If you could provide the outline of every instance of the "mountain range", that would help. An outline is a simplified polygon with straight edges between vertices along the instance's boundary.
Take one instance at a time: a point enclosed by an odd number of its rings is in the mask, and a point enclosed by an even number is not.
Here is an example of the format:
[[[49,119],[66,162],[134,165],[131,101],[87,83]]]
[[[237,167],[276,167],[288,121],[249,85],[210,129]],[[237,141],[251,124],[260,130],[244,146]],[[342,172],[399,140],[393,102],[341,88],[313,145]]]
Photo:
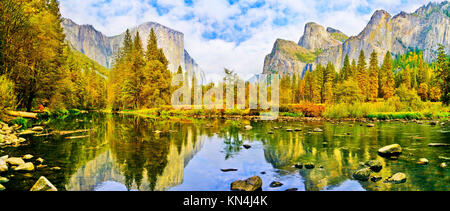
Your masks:
[[[125,32],[115,36],[107,36],[97,30],[91,25],[80,25],[69,19],[64,18],[62,22],[62,25],[66,35],[66,38],[73,48],[74,48],[100,64],[108,68],[112,67],[116,53],[120,48],[123,43]],[[157,23],[152,22],[148,22],[130,29],[130,33],[134,36],[138,31],[142,39],[144,48],[146,47],[151,28],[154,30],[157,38],[158,46],[163,49],[165,55],[169,61],[169,70],[175,73],[180,65],[186,71],[194,72],[199,71],[199,66],[184,48],[184,34],[175,30],[169,28]]]
[[[439,3],[431,3],[418,9],[412,13],[408,13],[402,12],[392,17],[389,13],[383,10],[378,10],[374,13],[366,27],[356,36],[349,37],[337,29],[329,28],[324,27],[316,23],[307,23],[303,34],[298,43],[291,41],[279,39],[275,42],[272,52],[265,58],[263,73],[265,74],[277,72],[281,74],[299,74],[304,75],[306,71],[311,71],[315,65],[332,62],[339,70],[343,63],[345,56],[348,55],[351,61],[353,59],[357,60],[361,49],[365,52],[366,58],[368,61],[370,53],[374,50],[378,53],[379,61],[381,62],[388,50],[394,55],[404,54],[412,50],[422,50],[424,54],[424,59],[429,62],[433,61],[436,57],[437,53],[438,44],[444,45],[448,55],[450,47],[450,22],[449,1]]]

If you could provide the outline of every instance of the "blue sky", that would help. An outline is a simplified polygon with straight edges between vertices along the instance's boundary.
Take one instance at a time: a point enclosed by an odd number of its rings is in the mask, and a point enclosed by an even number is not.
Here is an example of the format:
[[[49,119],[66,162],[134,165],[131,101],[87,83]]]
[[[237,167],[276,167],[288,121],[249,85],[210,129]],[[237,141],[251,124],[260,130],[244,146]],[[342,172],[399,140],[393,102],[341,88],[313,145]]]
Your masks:
[[[357,35],[367,23],[375,10],[383,9],[394,15],[401,11],[412,12],[430,1],[422,0],[338,0],[332,1],[316,0],[174,0],[61,0],[61,12],[64,17],[70,18],[79,24],[90,24],[100,31],[107,35],[118,35],[127,29],[149,21],[154,21],[181,32],[185,34],[185,47],[205,72],[208,79],[216,79],[222,77],[224,67],[231,68],[245,79],[262,72],[264,58],[272,49],[274,41],[278,38],[290,40],[297,42],[303,33],[305,23],[313,21],[327,27],[332,27],[340,30],[349,35]]]

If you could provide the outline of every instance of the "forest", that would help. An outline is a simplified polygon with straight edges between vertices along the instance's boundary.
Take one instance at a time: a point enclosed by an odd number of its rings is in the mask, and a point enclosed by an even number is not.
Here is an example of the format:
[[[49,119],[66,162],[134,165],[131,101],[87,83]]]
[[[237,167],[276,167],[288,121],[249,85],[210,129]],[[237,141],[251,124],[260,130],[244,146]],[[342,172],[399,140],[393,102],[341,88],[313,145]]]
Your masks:
[[[168,71],[168,61],[162,49],[158,47],[157,39],[153,29],[148,38],[141,38],[139,34],[132,35],[127,31],[122,47],[116,56],[113,68],[107,69],[76,50],[67,42],[61,24],[62,19],[59,9],[59,3],[55,0],[0,0],[0,114],[8,111],[51,112],[72,109],[106,111],[142,111],[149,114],[161,115],[161,107],[168,115],[185,114],[190,113],[186,111],[174,112],[170,107],[172,93],[180,86],[172,86],[171,81],[175,74]],[[299,74],[281,76],[280,95],[281,112],[289,116],[310,116],[335,118],[352,117],[366,117],[382,113],[419,112],[419,115],[448,116],[450,97],[450,60],[443,46],[439,45],[437,59],[431,63],[424,61],[422,51],[414,50],[402,55],[393,55],[388,52],[382,61],[378,61],[378,52],[360,52],[358,60],[351,60],[346,56],[342,67],[338,67],[331,63],[316,66],[313,71],[307,71],[303,77]],[[202,93],[215,86],[211,83],[202,86]],[[148,46],[143,47],[142,39],[148,39]],[[225,68],[227,77],[235,73]],[[236,114],[252,114],[248,109]],[[232,115],[235,111],[215,111]],[[179,67],[177,74],[183,73],[183,68]],[[247,91],[250,83],[246,82]]]

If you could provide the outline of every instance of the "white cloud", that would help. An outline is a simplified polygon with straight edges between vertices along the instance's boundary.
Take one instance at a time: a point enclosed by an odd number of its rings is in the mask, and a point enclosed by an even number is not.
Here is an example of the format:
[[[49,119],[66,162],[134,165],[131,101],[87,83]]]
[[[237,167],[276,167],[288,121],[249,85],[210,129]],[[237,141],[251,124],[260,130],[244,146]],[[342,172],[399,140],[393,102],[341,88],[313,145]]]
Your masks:
[[[107,2],[103,0],[61,0],[61,12],[64,17],[70,18],[80,24],[90,24],[100,31],[110,36],[119,34],[130,28],[145,22],[153,21],[182,32],[185,34],[185,47],[205,72],[208,79],[217,79],[221,77],[224,67],[234,69],[242,78],[248,78],[255,74],[262,72],[265,55],[271,52],[274,41],[278,38],[290,40],[297,42],[304,31],[304,23],[312,21],[338,29],[349,35],[357,35],[368,22],[373,12],[378,9],[385,9],[393,15],[401,11],[412,12],[422,5],[429,2],[424,0],[412,0],[405,3],[400,0],[347,0],[333,1],[317,0],[313,1],[301,0],[265,0],[264,4],[256,8],[248,7],[263,0],[241,0],[232,5],[226,0],[193,0],[193,6],[186,5],[183,0],[160,0],[156,1],[161,8],[169,8],[166,13],[159,15],[157,8],[151,5],[148,0],[111,0]],[[215,33],[218,37],[211,39],[205,38],[203,33]],[[281,26],[273,23],[277,21],[286,23]],[[242,14],[242,8],[246,8],[246,12]],[[234,27],[242,29],[238,30]]]

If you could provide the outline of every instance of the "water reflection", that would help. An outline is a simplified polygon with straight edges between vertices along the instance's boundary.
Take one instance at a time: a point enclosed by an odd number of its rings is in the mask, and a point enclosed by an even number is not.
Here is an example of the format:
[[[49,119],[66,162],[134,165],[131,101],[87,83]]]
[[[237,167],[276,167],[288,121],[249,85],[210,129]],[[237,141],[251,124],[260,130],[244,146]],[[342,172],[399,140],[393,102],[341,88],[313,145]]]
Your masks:
[[[377,123],[377,127],[369,128],[357,123],[344,123],[340,124],[322,123],[234,122],[219,120],[178,120],[158,121],[144,117],[93,114],[82,117],[47,121],[48,127],[54,130],[92,129],[87,139],[67,140],[63,136],[33,137],[29,145],[19,148],[11,148],[1,149],[0,154],[19,156],[29,153],[45,159],[48,166],[59,166],[62,170],[57,172],[47,169],[38,169],[30,178],[18,173],[6,186],[8,190],[28,190],[40,176],[46,176],[60,190],[88,191],[95,190],[140,190],[151,191],[174,190],[229,190],[229,184],[234,180],[259,175],[263,180],[263,190],[284,190],[290,188],[315,191],[320,190],[450,190],[450,173],[448,169],[439,168],[439,163],[444,161],[438,156],[450,157],[450,148],[431,148],[426,145],[432,142],[448,142],[449,138],[448,127],[421,125],[414,123]],[[360,182],[352,179],[352,173],[365,162],[372,159],[380,160],[384,167],[381,172],[373,174],[386,178],[394,173],[403,172],[409,177],[405,184],[391,184],[380,182]],[[387,160],[378,156],[376,152],[379,147],[398,142],[405,150],[398,160]],[[311,170],[293,168],[296,163],[315,163],[315,168]],[[430,160],[430,164],[426,166],[417,165],[416,160],[424,156]],[[280,181],[285,185],[280,188],[269,188],[271,181]],[[237,172],[221,172],[220,168],[238,168]],[[242,125],[251,124],[254,128],[249,131],[243,130]],[[283,128],[270,135],[266,133],[281,125]],[[302,132],[287,132],[286,128],[299,128]],[[320,128],[325,131],[321,133],[310,132],[315,128]],[[243,143],[251,145],[250,149],[242,148]]]

